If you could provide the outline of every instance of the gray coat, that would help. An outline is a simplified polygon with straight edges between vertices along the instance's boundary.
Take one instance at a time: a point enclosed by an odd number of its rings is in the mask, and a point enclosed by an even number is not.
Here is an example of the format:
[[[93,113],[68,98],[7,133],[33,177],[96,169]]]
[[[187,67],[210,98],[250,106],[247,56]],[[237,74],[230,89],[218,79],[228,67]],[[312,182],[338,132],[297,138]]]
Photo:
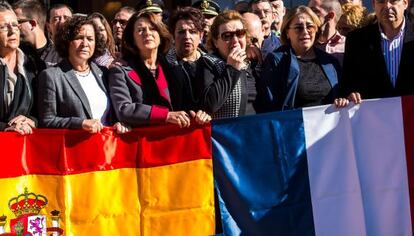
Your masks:
[[[75,129],[82,128],[82,122],[86,119],[92,119],[92,113],[88,99],[77,78],[71,64],[66,60],[64,60],[58,64],[43,71],[39,76],[38,97],[37,101],[39,112],[39,127],[54,128],[66,128]],[[91,62],[90,65],[92,71],[99,85],[107,95],[107,89],[105,85],[105,69],[97,66],[95,63]]]

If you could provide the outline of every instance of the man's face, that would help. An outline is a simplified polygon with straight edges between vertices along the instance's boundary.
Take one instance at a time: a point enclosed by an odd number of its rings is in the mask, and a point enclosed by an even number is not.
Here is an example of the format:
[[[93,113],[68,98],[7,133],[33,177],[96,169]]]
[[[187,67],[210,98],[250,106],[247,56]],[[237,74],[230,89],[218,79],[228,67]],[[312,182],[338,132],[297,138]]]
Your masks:
[[[377,18],[380,24],[384,26],[385,25],[391,26],[394,28],[396,28],[400,26],[404,18],[404,12],[408,5],[407,0],[373,0],[374,10]]]
[[[33,28],[31,23],[32,19],[27,18],[21,9],[19,8],[18,8],[14,10],[14,11],[17,17],[17,19],[19,23],[20,33],[20,39],[23,43],[24,42],[31,44],[34,44],[34,37],[35,39]]]
[[[72,17],[72,13],[71,12],[68,8],[64,7],[63,8],[53,9],[50,12],[50,17],[48,23],[47,21],[47,26],[48,30],[52,37],[52,40],[56,34],[58,27],[68,20],[68,19]]]
[[[262,23],[265,33],[266,36],[270,34],[270,30],[271,24],[273,20],[273,13],[271,4],[268,2],[260,2],[258,3],[252,4],[252,12],[257,15],[258,15]]]
[[[114,38],[116,42],[121,42],[123,33],[124,30],[130,17],[132,16],[132,14],[126,11],[119,11],[115,16],[112,22],[112,26]]]
[[[274,18],[274,22],[277,24],[281,23],[285,14],[285,9],[284,4],[282,0],[274,0],[276,1],[272,1],[271,3],[273,10]]]
[[[199,31],[191,20],[179,20],[176,24],[174,35],[175,42],[175,46],[177,54],[180,58],[188,57],[189,56],[196,52],[201,41],[203,33]]]
[[[310,0],[308,3],[308,7],[312,9],[314,13],[318,16],[322,24],[323,23],[324,23],[325,16],[329,13],[326,10],[321,7],[321,0]]]

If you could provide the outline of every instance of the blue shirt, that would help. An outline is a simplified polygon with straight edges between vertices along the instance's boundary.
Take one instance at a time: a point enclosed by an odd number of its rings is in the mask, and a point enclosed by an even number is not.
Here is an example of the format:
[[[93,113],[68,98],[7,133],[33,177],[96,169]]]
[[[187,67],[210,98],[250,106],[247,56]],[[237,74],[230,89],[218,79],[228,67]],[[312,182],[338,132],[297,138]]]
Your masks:
[[[405,18],[402,24],[399,34],[392,39],[388,39],[380,27],[382,50],[390,79],[394,87],[395,87],[396,81],[398,74],[401,56],[403,44],[405,24]]]

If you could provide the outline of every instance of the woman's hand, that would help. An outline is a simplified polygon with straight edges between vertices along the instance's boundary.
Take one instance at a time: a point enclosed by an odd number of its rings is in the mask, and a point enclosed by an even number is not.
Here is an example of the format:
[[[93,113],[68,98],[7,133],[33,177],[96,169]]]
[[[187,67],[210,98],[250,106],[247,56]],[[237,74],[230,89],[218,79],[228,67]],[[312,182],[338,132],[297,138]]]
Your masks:
[[[31,128],[35,128],[35,122],[31,119],[25,116],[21,115],[20,115],[16,117],[15,117],[8,122],[8,125],[11,126],[15,125],[16,124],[26,124],[30,126]]]
[[[360,93],[356,92],[352,92],[348,97],[348,99],[356,104],[360,104],[362,101],[362,99]]]
[[[212,119],[210,115],[204,111],[200,110],[198,110],[196,114],[194,111],[190,110],[190,114],[193,119],[195,119],[195,122],[198,124],[202,125],[210,122]]]
[[[21,123],[15,123],[11,126],[8,127],[4,130],[7,131],[16,132],[22,135],[32,134],[33,133],[33,129],[29,124],[20,122]]]
[[[35,128],[35,123],[32,119],[25,117],[27,116],[20,115],[12,119],[8,122],[8,127],[4,130],[7,131],[11,131],[16,132],[22,135],[28,134],[32,134],[33,132],[33,128]]]
[[[169,123],[179,125],[180,128],[187,127],[189,127],[191,123],[190,122],[190,118],[188,114],[186,112],[182,111],[179,111],[175,112],[168,112],[166,123]]]
[[[123,124],[124,123],[118,122],[113,126],[113,129],[117,132],[115,133],[122,134],[132,131],[131,127],[128,126]]]
[[[341,108],[345,107],[349,104],[349,100],[346,98],[338,98],[334,100],[334,104],[337,108]]]
[[[103,126],[99,119],[84,119],[82,123],[82,129],[91,133],[96,133],[100,132],[103,128]]]
[[[239,70],[243,69],[247,67],[247,65],[245,61],[247,56],[245,50],[241,49],[239,45],[231,49],[231,50],[227,58],[227,64],[230,65],[236,69]]]

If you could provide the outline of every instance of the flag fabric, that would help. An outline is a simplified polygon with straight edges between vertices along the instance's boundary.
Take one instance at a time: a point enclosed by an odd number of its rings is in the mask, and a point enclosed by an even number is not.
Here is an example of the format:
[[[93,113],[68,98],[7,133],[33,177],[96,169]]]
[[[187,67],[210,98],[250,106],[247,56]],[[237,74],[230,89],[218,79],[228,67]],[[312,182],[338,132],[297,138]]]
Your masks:
[[[412,222],[411,211],[413,203],[413,197],[414,143],[414,99],[410,97],[371,100],[365,101],[361,104],[338,110],[332,106],[325,106],[225,120],[215,121],[212,127],[213,145],[213,166],[223,227],[224,235],[345,235],[412,235]]]
[[[59,228],[63,229],[65,235],[213,235],[215,229],[214,194],[211,153],[210,127],[183,129],[172,127],[152,127],[139,129],[125,135],[117,135],[107,129],[101,134],[89,134],[83,131],[55,130],[36,130],[33,135],[22,136],[15,133],[0,133],[0,216],[5,215],[8,222],[0,232],[6,233],[31,232],[37,221],[27,221],[34,212],[26,212],[16,221],[15,216],[8,206],[23,207],[26,197],[28,207],[47,203],[38,214],[48,217],[48,228],[56,227],[50,219],[50,212],[54,210],[60,211]],[[36,218],[39,225],[44,219],[40,216]],[[32,235],[45,235],[44,232]]]
[[[414,97],[366,100],[361,104],[342,109],[326,106],[213,121],[211,126],[181,129],[173,126],[159,126],[135,129],[130,133],[119,135],[108,129],[99,134],[89,134],[81,130],[48,130],[36,129],[34,134],[25,136],[9,132],[0,133],[0,235],[42,235],[63,230],[64,235],[194,235],[206,236],[215,234],[215,222],[220,219],[225,235],[403,235],[412,235],[411,209],[414,204],[414,160]],[[215,209],[214,184],[220,209]],[[214,216],[219,210],[221,218]]]

